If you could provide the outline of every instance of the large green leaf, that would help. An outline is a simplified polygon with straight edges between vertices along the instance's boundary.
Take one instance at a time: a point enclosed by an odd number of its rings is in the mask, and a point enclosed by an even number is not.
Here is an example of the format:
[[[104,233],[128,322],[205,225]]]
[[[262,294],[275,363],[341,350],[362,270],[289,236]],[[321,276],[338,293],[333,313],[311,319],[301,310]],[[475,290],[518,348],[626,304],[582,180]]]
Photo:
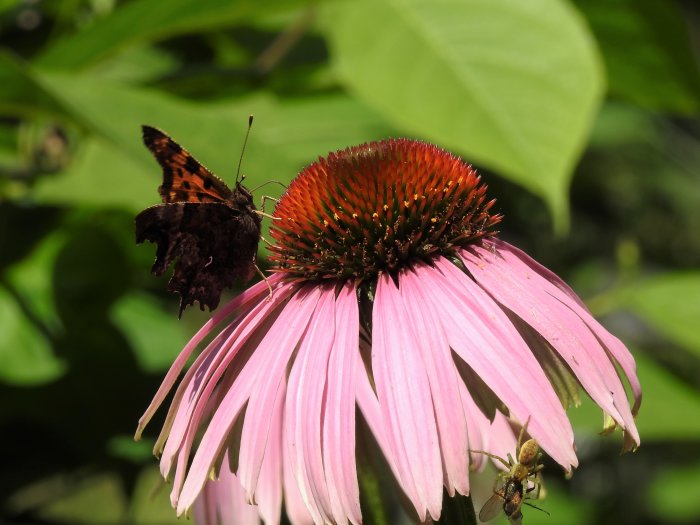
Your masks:
[[[682,272],[669,274],[648,280],[627,288],[620,293],[617,299],[621,305],[637,314],[663,335],[678,344],[700,356],[700,331],[697,326],[700,319],[700,272]]]
[[[54,202],[86,202],[103,205],[118,205],[137,210],[155,202],[160,174],[157,166],[141,142],[140,125],[147,123],[164,129],[206,165],[226,180],[232,181],[249,113],[255,113],[256,122],[250,138],[243,170],[249,177],[246,184],[252,188],[271,180],[289,182],[301,167],[329,151],[358,142],[387,136],[388,128],[376,114],[355,100],[343,95],[329,95],[280,103],[273,97],[264,94],[245,99],[208,104],[188,102],[154,90],[141,89],[87,75],[40,74],[42,85],[94,133],[86,140],[74,163],[63,175],[42,180],[35,194],[40,198]],[[276,195],[281,189],[272,185],[265,188],[265,194]]]
[[[0,51],[0,114],[16,116],[38,113],[47,113],[55,115],[65,115],[64,109],[40,84],[24,63],[17,58],[4,52]]]
[[[210,30],[236,23],[269,12],[274,12],[301,3],[297,0],[280,0],[261,2],[253,0],[170,0],[166,2],[154,2],[150,0],[138,0],[124,4],[110,15],[88,26],[78,33],[68,36],[47,48],[44,54],[37,59],[37,65],[64,70],[85,68],[112,54],[132,45],[185,33],[191,33],[200,30]]]
[[[567,193],[572,170],[585,144],[603,92],[602,69],[593,40],[575,11],[565,2],[554,0],[531,0],[527,2],[508,0],[470,0],[458,2],[447,0],[358,0],[334,4],[325,12],[324,27],[330,42],[333,60],[348,87],[407,132],[429,139],[465,155],[469,160],[492,168],[545,199],[553,211],[560,227],[565,224],[567,213]]]
[[[691,113],[700,110],[700,69],[692,50],[689,27],[675,2],[664,0],[574,0],[587,18],[601,48],[607,68],[611,93],[653,109]]]

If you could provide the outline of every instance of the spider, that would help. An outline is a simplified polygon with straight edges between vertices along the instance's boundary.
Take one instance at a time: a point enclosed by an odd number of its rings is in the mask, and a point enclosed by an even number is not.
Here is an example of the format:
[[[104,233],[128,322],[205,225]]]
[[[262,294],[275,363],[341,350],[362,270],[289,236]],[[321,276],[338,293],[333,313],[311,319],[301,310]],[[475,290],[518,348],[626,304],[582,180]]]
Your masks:
[[[479,514],[480,521],[485,522],[494,519],[502,508],[512,525],[520,525],[522,521],[521,505],[525,504],[546,512],[542,509],[524,501],[526,499],[538,499],[542,485],[538,475],[544,466],[538,462],[542,456],[538,443],[533,438],[521,443],[530,419],[522,428],[518,438],[516,451],[517,463],[508,452],[507,460],[494,454],[478,450],[470,451],[483,454],[498,461],[506,467],[507,471],[499,473],[493,488],[493,494],[484,504]],[[533,485],[527,489],[529,484]]]

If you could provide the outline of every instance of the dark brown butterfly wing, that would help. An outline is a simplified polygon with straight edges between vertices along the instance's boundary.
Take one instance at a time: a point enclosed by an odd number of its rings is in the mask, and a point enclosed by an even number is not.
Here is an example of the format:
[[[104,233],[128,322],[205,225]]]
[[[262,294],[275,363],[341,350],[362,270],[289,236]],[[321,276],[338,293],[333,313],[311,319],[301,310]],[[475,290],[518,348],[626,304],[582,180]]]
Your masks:
[[[218,306],[222,290],[232,286],[236,280],[247,281],[253,276],[260,232],[260,217],[255,213],[237,209],[224,202],[203,202],[199,203],[180,202],[157,205],[146,209],[136,217],[136,236],[137,244],[147,240],[157,244],[156,259],[151,272],[161,276],[173,262],[174,271],[167,288],[181,295],[179,317],[187,306],[197,301],[203,311],[205,306],[212,310]]]
[[[158,189],[164,203],[183,202],[218,202],[225,201],[231,196],[232,192],[223,181],[212,173],[183,148],[166,134],[156,128],[144,125],[142,129],[144,142],[163,169],[163,183]]]
[[[207,306],[211,311],[218,306],[222,290],[233,285],[236,280],[247,281],[253,276],[261,225],[260,215],[256,214],[252,194],[239,183],[233,191],[164,132],[149,126],[142,126],[143,141],[163,169],[163,183],[158,189],[164,204],[147,208],[136,217],[136,235],[138,244],[146,240],[157,244],[156,260],[151,271],[156,275],[161,275],[174,263],[174,271],[167,288],[181,295],[180,316],[186,307],[198,301],[202,310]]]

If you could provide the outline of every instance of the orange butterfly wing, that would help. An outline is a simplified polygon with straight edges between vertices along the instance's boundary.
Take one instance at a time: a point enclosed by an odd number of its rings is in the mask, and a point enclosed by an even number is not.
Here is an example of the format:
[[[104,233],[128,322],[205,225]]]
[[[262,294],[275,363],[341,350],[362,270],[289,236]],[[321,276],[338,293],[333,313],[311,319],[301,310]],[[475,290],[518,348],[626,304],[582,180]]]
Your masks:
[[[218,202],[225,201],[232,193],[225,183],[197,161],[193,156],[167,135],[156,128],[144,125],[142,129],[144,143],[154,156],[163,169],[163,183],[158,189],[164,203],[185,202]]]

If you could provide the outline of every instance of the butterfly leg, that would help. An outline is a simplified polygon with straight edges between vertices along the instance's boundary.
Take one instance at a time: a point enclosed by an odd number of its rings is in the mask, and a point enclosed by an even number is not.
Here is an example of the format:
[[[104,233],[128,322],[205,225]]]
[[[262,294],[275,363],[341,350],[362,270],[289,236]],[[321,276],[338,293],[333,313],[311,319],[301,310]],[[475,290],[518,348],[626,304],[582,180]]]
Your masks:
[[[273,243],[272,243],[265,238],[261,234],[260,239],[264,242],[269,246],[273,246]]]
[[[273,295],[273,290],[267,278],[260,268],[255,264],[254,263],[254,267],[257,272],[262,278],[265,282],[268,288],[269,292],[268,296],[268,300],[271,300]]]
[[[279,217],[275,217],[265,212],[258,210],[253,210],[257,215],[268,218],[272,220],[281,220],[281,218]]]
[[[279,199],[266,195],[261,196],[261,208],[262,212],[265,212],[265,206],[267,201],[272,201],[278,204],[279,200]]]

